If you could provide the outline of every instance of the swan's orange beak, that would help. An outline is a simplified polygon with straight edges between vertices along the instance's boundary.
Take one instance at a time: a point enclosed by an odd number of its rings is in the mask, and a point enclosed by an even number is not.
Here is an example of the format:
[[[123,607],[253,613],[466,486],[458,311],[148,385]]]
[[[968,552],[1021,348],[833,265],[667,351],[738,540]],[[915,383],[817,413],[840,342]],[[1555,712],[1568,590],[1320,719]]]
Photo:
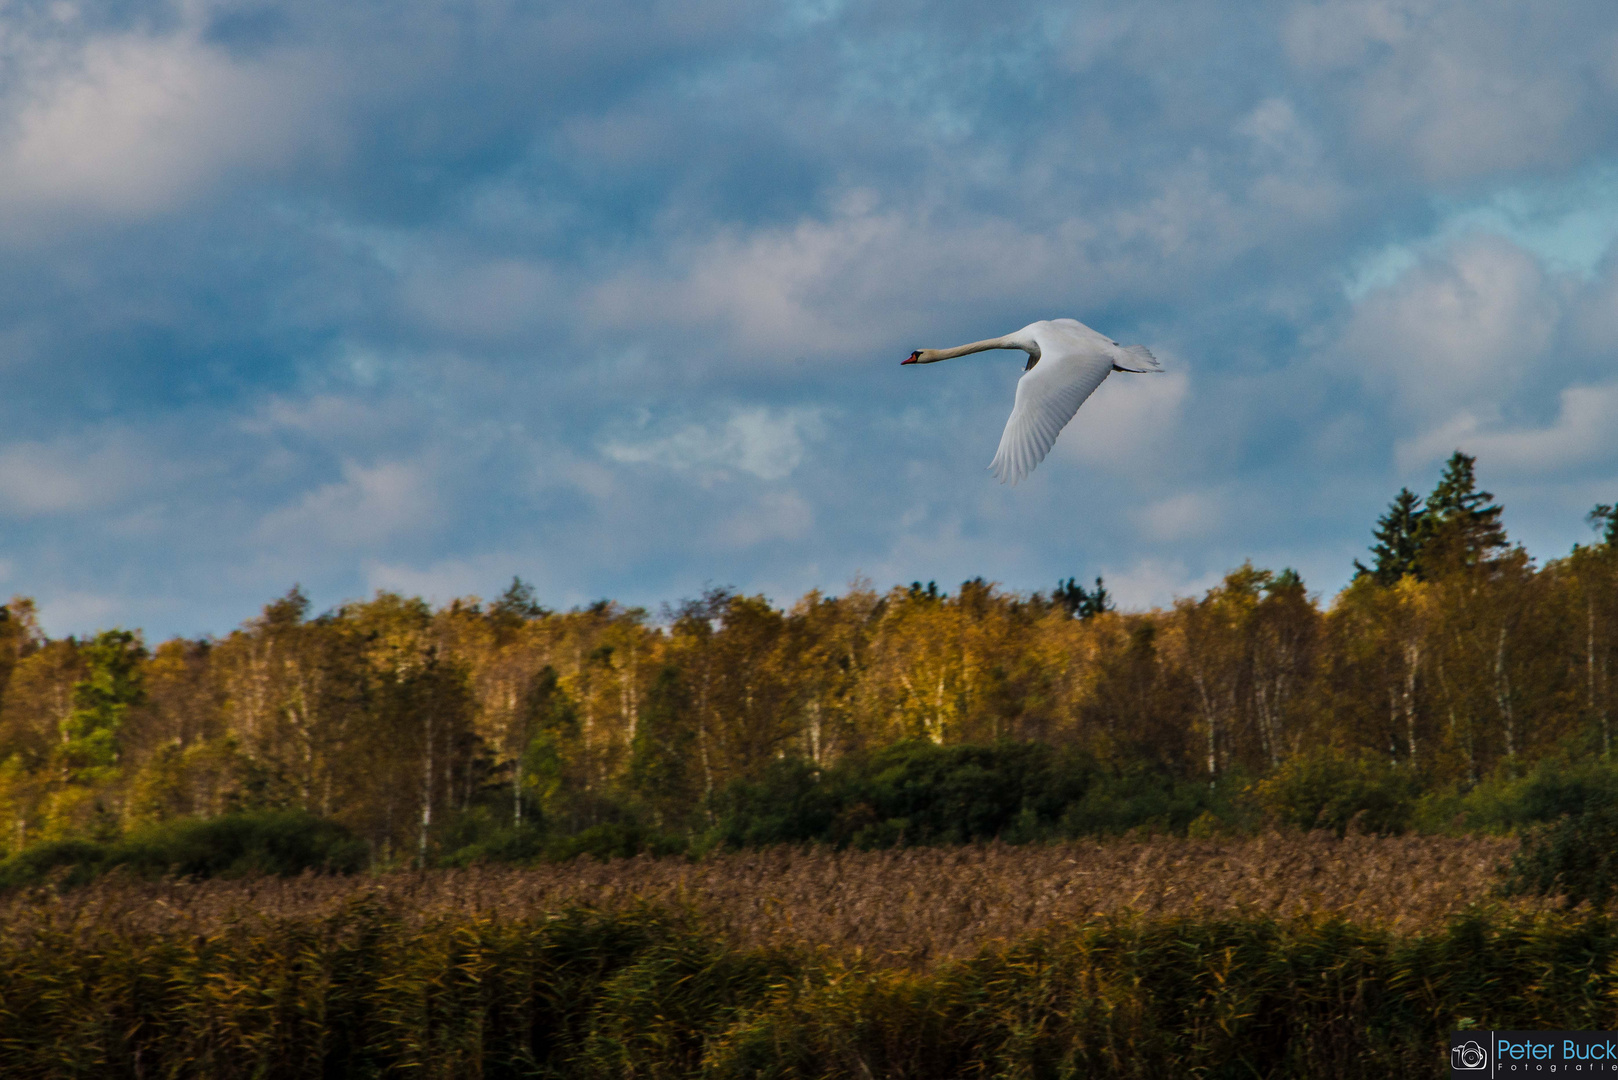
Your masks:
[[[916,350],[906,359],[901,362],[901,366],[917,363],[920,351]]]

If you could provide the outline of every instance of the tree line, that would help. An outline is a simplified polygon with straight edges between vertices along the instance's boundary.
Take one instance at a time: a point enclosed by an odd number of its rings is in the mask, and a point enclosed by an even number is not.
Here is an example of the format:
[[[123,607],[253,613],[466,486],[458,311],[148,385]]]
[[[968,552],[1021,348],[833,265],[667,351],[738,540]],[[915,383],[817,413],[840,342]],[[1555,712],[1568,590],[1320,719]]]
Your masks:
[[[1374,766],[1415,790],[1464,792],[1491,778],[1523,775],[1548,756],[1611,759],[1618,642],[1618,507],[1598,505],[1589,517],[1598,539],[1540,567],[1506,536],[1494,497],[1478,488],[1474,459],[1457,452],[1426,498],[1402,490],[1376,526],[1370,560],[1329,604],[1310,594],[1297,572],[1242,565],[1205,593],[1149,612],[1117,612],[1099,578],[1090,590],[1069,579],[1050,593],[1010,593],[978,577],[951,593],[917,583],[880,592],[861,580],[836,597],[813,591],[788,608],[721,587],[653,613],[606,600],[567,612],[547,610],[520,579],[491,603],[467,598],[439,607],[388,592],[317,615],[297,587],[225,637],[146,644],[138,632],[115,628],[85,640],[46,638],[25,598],[0,608],[0,851],[13,855],[45,840],[111,841],[134,829],[249,810],[294,809],[344,824],[383,862],[429,864],[451,855],[614,829],[643,838],[708,834],[760,784],[788,774],[799,784],[900,747],[1042,743],[1115,777],[1155,777],[1174,790],[1272,784],[1291,776]]]

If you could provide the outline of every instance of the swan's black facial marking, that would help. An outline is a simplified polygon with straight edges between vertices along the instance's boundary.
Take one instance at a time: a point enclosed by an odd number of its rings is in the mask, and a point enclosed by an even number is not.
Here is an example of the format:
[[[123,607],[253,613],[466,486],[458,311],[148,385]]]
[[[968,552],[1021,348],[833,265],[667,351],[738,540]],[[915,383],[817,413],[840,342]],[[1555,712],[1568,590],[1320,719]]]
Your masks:
[[[901,362],[901,366],[918,363],[921,352],[921,350],[914,350],[910,356]]]

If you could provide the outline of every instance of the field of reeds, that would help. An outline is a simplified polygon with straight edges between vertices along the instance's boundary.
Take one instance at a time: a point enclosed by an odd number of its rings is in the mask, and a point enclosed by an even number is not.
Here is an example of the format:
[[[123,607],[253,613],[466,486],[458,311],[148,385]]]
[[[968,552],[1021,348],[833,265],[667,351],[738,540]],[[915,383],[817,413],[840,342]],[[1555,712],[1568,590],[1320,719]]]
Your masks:
[[[79,889],[12,894],[0,909],[0,1076],[279,1077],[330,1076],[514,1077],[1391,1076],[1442,1075],[1451,1028],[1609,1028],[1618,1023],[1618,927],[1606,915],[1489,898],[1512,839],[1291,836],[1235,841],[1165,841],[921,849],[871,853],[776,849],[693,861],[643,859],[360,877],[154,883],[113,876]]]
[[[1278,833],[1242,840],[1120,840],[1013,846],[997,844],[865,851],[786,847],[717,855],[695,862],[679,858],[586,859],[527,867],[493,865],[430,872],[147,883],[115,875],[79,889],[21,891],[0,899],[0,921],[13,933],[36,923],[130,933],[206,934],[245,917],[322,918],[361,898],[396,905],[418,921],[453,915],[527,920],[573,906],[620,912],[643,902],[691,911],[737,947],[820,947],[844,957],[915,968],[974,954],[994,941],[1014,939],[1044,927],[1128,911],[1151,917],[1332,915],[1401,932],[1433,928],[1495,890],[1497,869],[1519,846],[1513,837],[1384,837]],[[1545,902],[1517,900],[1514,908],[1537,911]]]

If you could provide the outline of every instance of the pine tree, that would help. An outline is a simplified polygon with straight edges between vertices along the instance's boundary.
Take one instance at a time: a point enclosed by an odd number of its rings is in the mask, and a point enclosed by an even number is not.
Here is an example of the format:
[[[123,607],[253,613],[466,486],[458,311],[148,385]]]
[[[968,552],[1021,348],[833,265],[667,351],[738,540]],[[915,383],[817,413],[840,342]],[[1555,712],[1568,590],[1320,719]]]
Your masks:
[[[1110,594],[1104,587],[1103,580],[1099,575],[1095,580],[1095,590],[1090,591],[1077,584],[1074,578],[1059,582],[1053,594],[1054,601],[1066,609],[1072,618],[1087,619],[1114,610]]]
[[[1424,574],[1430,576],[1446,567],[1473,566],[1494,556],[1508,546],[1507,535],[1501,521],[1502,507],[1492,503],[1493,493],[1478,490],[1475,475],[1475,458],[1457,450],[1447,462],[1444,472],[1427,500],[1426,514],[1417,533]]]
[[[491,614],[500,620],[510,622],[519,622],[548,615],[549,611],[539,604],[533,587],[518,576],[514,576],[511,583],[498,599],[490,607]]]
[[[1592,529],[1602,532],[1602,543],[1618,550],[1618,504],[1598,504],[1586,518]]]
[[[1379,585],[1389,586],[1414,572],[1421,545],[1421,532],[1427,512],[1423,507],[1421,499],[1407,488],[1402,488],[1385,514],[1379,519],[1373,535],[1376,542],[1371,549],[1375,558],[1374,567],[1368,568],[1356,560],[1356,577],[1371,575]]]

